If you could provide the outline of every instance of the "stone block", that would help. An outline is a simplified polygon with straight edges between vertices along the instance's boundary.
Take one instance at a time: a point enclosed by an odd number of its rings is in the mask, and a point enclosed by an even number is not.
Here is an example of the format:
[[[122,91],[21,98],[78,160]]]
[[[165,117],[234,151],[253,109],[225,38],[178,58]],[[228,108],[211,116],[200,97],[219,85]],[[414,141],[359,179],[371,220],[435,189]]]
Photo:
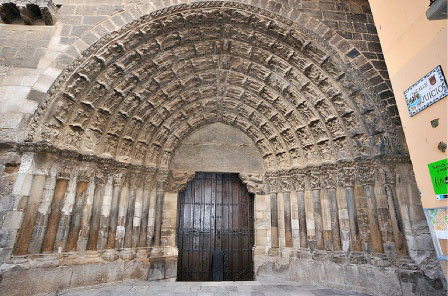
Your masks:
[[[168,260],[166,261],[165,278],[167,279],[172,278],[176,278],[177,274],[177,260]]]
[[[3,229],[19,229],[21,224],[23,212],[19,211],[8,211],[6,214],[5,219],[3,223]]]
[[[148,277],[148,281],[154,281],[164,279],[165,277],[166,264],[165,260],[159,260],[155,261],[151,261],[150,264]]]

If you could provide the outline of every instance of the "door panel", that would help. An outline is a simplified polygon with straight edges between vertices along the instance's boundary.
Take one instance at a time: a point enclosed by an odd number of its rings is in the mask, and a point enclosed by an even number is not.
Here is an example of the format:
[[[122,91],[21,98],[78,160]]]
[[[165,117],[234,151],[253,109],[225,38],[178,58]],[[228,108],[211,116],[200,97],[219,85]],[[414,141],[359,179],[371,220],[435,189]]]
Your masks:
[[[190,182],[185,190],[179,194],[179,214],[177,234],[179,252],[177,277],[179,281],[212,281],[212,257],[215,250],[220,249],[224,252],[224,280],[253,280],[252,248],[254,244],[253,213],[253,195],[248,193],[247,189],[242,183],[237,174],[203,173],[197,173],[195,179]]]

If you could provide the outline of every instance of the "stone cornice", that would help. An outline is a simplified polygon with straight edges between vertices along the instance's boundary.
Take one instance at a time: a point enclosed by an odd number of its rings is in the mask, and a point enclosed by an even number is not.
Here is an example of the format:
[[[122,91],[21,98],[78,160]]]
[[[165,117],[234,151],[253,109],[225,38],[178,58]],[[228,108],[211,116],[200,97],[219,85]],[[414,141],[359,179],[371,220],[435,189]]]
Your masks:
[[[53,145],[45,143],[22,143],[16,145],[16,151],[20,153],[28,152],[43,153],[52,154],[61,158],[94,163],[103,166],[119,169],[119,168],[132,170],[137,172],[153,174],[159,170],[154,167],[150,167],[142,165],[122,162],[109,158],[93,155],[89,155],[83,154],[77,151],[61,149],[53,146]]]

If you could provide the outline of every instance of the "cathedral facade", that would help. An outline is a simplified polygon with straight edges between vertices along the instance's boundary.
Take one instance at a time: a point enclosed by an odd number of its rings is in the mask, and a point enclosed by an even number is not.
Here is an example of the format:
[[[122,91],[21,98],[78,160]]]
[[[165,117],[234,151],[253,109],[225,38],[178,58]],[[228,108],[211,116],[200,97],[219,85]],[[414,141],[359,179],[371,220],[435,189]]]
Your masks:
[[[272,277],[378,295],[444,295],[444,276],[436,259],[427,225],[380,44],[368,1],[265,1],[166,1],[104,0],[89,2],[78,0],[34,0],[25,1],[1,1],[0,62],[0,295],[25,295],[130,279],[213,280],[212,259],[217,252],[224,252],[224,280],[236,280]]]

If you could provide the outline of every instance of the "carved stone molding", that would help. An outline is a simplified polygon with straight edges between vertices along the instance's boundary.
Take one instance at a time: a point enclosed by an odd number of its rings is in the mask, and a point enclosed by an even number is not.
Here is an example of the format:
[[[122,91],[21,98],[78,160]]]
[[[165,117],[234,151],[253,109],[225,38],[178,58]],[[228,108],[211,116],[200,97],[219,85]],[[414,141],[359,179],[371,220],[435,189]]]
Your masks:
[[[250,193],[259,194],[265,194],[267,190],[266,190],[267,185],[264,181],[264,174],[241,173],[240,173],[239,176],[242,181],[246,186],[248,190]]]
[[[30,124],[29,141],[45,141],[61,148],[102,154],[121,161],[168,169],[174,152],[183,138],[201,126],[215,122],[222,122],[240,129],[250,137],[261,153],[267,169],[276,170],[286,167],[301,166],[337,160],[342,154],[346,158],[372,156],[379,153],[370,140],[370,131],[363,122],[374,122],[370,128],[380,130],[376,135],[375,142],[383,144],[388,154],[402,151],[389,136],[393,129],[384,129],[390,122],[374,105],[367,114],[359,111],[371,107],[370,97],[378,96],[364,85],[369,84],[357,71],[357,64],[349,67],[344,53],[301,25],[279,15],[245,4],[217,1],[204,1],[174,6],[156,11],[124,26],[116,32],[106,36],[87,49],[73,65],[61,74],[38,109]],[[169,34],[194,36],[199,26],[204,27],[198,40],[185,42],[188,38],[172,39]],[[187,87],[182,83],[191,77],[200,77],[197,87]],[[156,108],[150,104],[154,93],[162,94]],[[263,42],[255,43],[242,36],[262,36]],[[181,71],[186,60],[191,61],[194,66],[188,71]],[[257,71],[243,71],[241,66],[249,62]],[[98,108],[99,97],[102,108],[111,114],[105,119]],[[120,108],[111,108],[119,96]],[[124,127],[120,135],[113,131],[118,126]],[[172,74],[164,76],[160,69],[167,69]],[[171,51],[175,51],[178,58],[170,60]],[[220,73],[226,73],[227,79],[219,81]],[[165,107],[180,98],[182,102]],[[155,127],[152,122],[167,122]],[[225,94],[218,94],[218,89],[225,89]],[[148,93],[149,84],[156,88]],[[226,100],[220,100],[221,95],[225,95]],[[138,59],[138,65],[130,65]],[[254,53],[248,56],[247,49]],[[353,137],[354,128],[358,134]]]
[[[5,24],[9,24],[13,23],[17,19],[22,19],[25,25],[34,25],[38,19],[42,19],[46,25],[54,25],[56,18],[56,7],[52,0],[0,0],[0,16],[2,20]]]
[[[170,192],[178,192],[183,191],[186,187],[189,181],[191,181],[195,176],[195,172],[183,171],[171,171],[168,178],[166,186],[165,191]]]

